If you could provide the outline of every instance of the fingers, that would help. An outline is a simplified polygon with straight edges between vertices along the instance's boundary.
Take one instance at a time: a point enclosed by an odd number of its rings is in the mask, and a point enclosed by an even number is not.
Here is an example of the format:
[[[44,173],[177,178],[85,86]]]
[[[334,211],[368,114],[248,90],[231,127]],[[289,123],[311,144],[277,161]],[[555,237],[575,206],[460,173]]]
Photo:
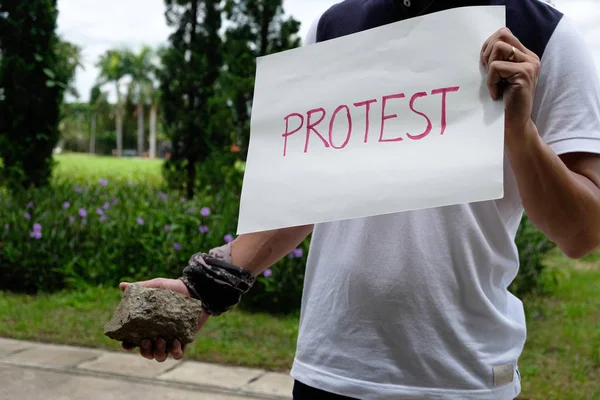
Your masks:
[[[152,341],[145,339],[140,344],[140,355],[149,360],[155,360],[162,363],[167,360],[170,354],[174,359],[179,360],[183,358],[186,346],[187,345],[182,345],[180,341],[174,339],[169,349],[167,342],[163,339],[158,339],[153,345]],[[132,351],[136,346],[122,342],[122,347],[127,351]]]
[[[175,360],[179,360],[183,357],[184,353],[184,349],[181,344],[178,340],[174,340],[172,344],[171,350],[171,354],[172,356]]]
[[[168,357],[168,351],[166,347],[166,341],[162,339],[158,339],[154,348],[154,353],[153,351],[154,359],[159,362],[165,362]]]
[[[502,93],[505,89],[508,86],[517,84],[522,74],[522,67],[515,63],[503,61],[494,61],[489,68],[487,83],[492,99],[496,100],[499,99]]]
[[[127,351],[132,351],[134,350],[136,346],[132,344],[126,343],[122,343],[122,348]]]
[[[481,62],[483,65],[487,65],[491,63],[491,55],[494,49],[494,45],[498,42],[502,42],[508,45],[510,50],[506,57],[507,59],[512,51],[512,46],[513,46],[522,53],[531,56],[535,55],[525,47],[512,33],[508,28],[502,28],[488,38],[482,47],[481,56]]]
[[[509,44],[504,42],[498,41],[493,44],[489,59],[486,60],[486,65],[489,65],[495,61],[507,61],[516,62],[516,63],[529,61],[530,57],[517,48]],[[514,59],[510,60],[511,55]],[[514,50],[514,56],[513,53],[513,48]]]

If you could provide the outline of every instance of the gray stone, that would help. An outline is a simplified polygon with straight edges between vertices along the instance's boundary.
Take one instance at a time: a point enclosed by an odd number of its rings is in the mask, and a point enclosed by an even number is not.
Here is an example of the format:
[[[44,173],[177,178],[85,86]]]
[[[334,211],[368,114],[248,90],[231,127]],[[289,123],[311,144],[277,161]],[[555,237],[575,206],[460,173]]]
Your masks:
[[[202,310],[200,302],[185,295],[166,289],[145,288],[140,285],[133,284],[127,286],[111,320],[105,326],[104,331],[105,335],[115,340],[139,346],[142,340],[146,339],[155,340],[162,338],[168,343],[177,338],[183,345],[192,342],[195,337],[198,318]]]

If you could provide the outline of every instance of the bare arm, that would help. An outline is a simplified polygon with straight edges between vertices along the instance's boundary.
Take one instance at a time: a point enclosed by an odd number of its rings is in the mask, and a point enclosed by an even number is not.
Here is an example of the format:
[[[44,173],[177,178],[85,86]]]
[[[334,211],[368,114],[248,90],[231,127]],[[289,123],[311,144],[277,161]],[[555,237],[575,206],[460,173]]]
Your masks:
[[[299,245],[313,230],[313,224],[304,226],[240,235],[231,244],[231,249],[232,263],[240,267],[249,271],[256,276],[274,264]]]
[[[572,153],[559,157],[540,138],[535,127],[531,125],[526,131],[518,135],[522,139],[517,143],[507,142],[507,152],[516,177],[522,201],[529,218],[536,227],[559,246],[568,257],[579,258],[594,250],[600,243],[600,156],[586,153]]]
[[[503,99],[505,107],[505,149],[514,172],[523,206],[534,225],[561,248],[566,255],[572,258],[579,258],[594,250],[600,243],[600,156],[585,151],[558,156],[541,137],[531,117],[537,84],[541,69],[541,62],[538,56],[525,47],[508,29],[502,28],[487,40],[482,49],[481,60],[488,70],[488,88],[493,99]],[[593,131],[600,127],[589,124],[584,128]],[[583,97],[584,101],[595,101]]]

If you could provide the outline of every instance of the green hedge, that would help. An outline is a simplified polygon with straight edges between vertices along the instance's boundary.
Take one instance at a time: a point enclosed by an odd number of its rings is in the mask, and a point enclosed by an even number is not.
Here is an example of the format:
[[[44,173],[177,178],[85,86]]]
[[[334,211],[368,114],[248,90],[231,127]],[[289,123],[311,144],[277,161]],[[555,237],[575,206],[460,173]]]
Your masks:
[[[233,188],[240,186],[243,168],[230,169],[224,175],[221,189],[217,190],[214,178],[206,182],[201,193],[192,201],[183,200],[176,194],[152,185],[100,179],[87,185],[66,181],[56,182],[52,188],[33,189],[11,196],[0,190],[0,273],[0,289],[21,292],[53,291],[98,284],[116,286],[120,280],[142,280],[159,276],[178,277],[192,254],[221,245],[235,233],[239,203],[239,196]],[[256,285],[245,297],[241,306],[247,309],[286,313],[295,311],[299,308],[309,241],[307,241],[259,278]],[[543,255],[554,246],[524,219],[519,230],[517,241],[521,255],[521,270],[510,290],[521,296],[527,293],[543,291]]]

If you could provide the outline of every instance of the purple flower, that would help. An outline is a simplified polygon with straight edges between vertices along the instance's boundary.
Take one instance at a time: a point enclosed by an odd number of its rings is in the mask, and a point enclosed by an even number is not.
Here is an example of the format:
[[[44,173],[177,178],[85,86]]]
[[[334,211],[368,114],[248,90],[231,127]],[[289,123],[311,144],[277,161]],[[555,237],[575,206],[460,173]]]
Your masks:
[[[31,219],[31,215],[29,213],[25,213],[24,216],[25,219],[29,220]]]
[[[174,243],[173,245],[173,249],[176,251],[180,251],[181,249],[181,245],[178,243]]]
[[[135,187],[137,186],[137,183],[129,181],[128,183],[130,185],[128,186]]]
[[[303,250],[299,248],[295,248],[289,255],[289,258],[293,259],[294,258],[298,258],[302,257],[303,253]]]
[[[69,219],[69,223],[73,223],[75,221],[75,217],[74,216],[70,216]]]
[[[184,197],[181,197],[181,203],[186,203],[187,201],[188,200]]]
[[[209,216],[211,212],[210,208],[206,207],[203,207],[200,212],[201,215],[207,217],[205,216]]]
[[[217,195],[216,197],[216,201],[219,202],[222,200],[222,196],[221,195]]]
[[[199,227],[199,232],[202,233],[207,233],[209,230],[208,226],[204,225],[203,225]]]
[[[270,269],[266,269],[263,274],[264,274],[265,277],[268,277],[272,275],[272,270]]]
[[[140,217],[138,217],[137,216],[136,221],[139,225],[144,225],[144,219]]]
[[[107,210],[110,206],[111,205],[107,202],[103,205],[102,209],[103,207],[103,210]]]
[[[85,218],[87,216],[87,212],[84,208],[80,208],[78,212],[78,214],[81,216],[79,217]]]
[[[107,216],[106,215],[102,215],[99,219],[100,222],[103,222],[107,220]]]
[[[27,205],[26,207],[29,209],[33,208],[34,206],[34,202],[32,201],[30,201]]]
[[[168,225],[164,225],[164,230],[165,232],[169,232],[171,230],[171,226],[167,224]]]
[[[102,208],[98,208],[96,211],[98,215],[102,216],[103,214],[104,216],[104,210]]]
[[[168,196],[167,194],[163,192],[159,192],[158,195],[163,201],[167,201],[168,200]]]
[[[63,203],[63,207],[64,209],[68,209],[70,207],[70,203],[68,201]]]
[[[30,233],[30,237],[33,238],[38,239],[38,240],[42,238],[42,236],[43,236],[41,231],[34,231]]]
[[[87,225],[87,220],[86,219],[82,219],[81,223],[84,225]]]
[[[76,185],[74,191],[80,194],[83,193],[83,189],[81,187],[77,186]]]
[[[33,225],[33,231],[36,232],[41,232],[42,228],[42,225],[38,223],[37,223]]]
[[[107,186],[108,185],[108,181],[106,179],[102,178],[98,180],[98,183],[103,186]]]
[[[113,198],[112,202],[111,200],[111,205],[113,205],[113,206],[117,204],[119,201],[119,199],[117,198]]]
[[[229,243],[233,241],[234,239],[232,235],[230,234],[226,234],[224,237],[224,241],[227,243]]]

